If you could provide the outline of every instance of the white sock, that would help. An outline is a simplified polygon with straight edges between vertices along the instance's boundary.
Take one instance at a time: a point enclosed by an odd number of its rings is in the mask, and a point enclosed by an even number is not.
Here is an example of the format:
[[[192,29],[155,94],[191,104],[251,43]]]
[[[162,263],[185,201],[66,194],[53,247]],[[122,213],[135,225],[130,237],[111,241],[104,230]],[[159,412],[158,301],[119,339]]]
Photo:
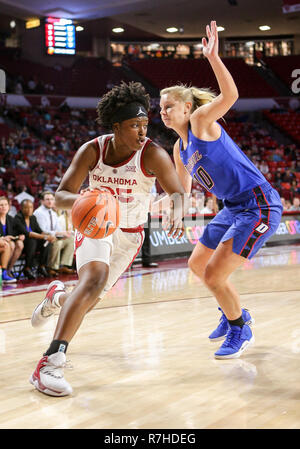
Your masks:
[[[65,293],[66,292],[57,292],[59,293],[55,293],[53,300],[55,305],[58,307],[62,307],[61,306],[59,302],[59,299],[61,295]]]

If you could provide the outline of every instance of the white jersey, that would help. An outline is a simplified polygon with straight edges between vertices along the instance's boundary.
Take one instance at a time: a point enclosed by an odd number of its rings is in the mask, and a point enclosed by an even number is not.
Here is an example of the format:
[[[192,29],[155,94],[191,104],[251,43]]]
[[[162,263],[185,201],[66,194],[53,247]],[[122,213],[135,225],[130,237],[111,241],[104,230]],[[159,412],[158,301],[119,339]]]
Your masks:
[[[94,169],[89,172],[89,184],[90,188],[99,188],[104,187],[109,189],[118,198],[120,207],[120,228],[135,228],[142,225],[147,221],[151,195],[151,190],[156,178],[147,174],[143,166],[143,154],[145,149],[151,140],[147,138],[141,150],[133,152],[130,158],[122,163],[113,166],[107,165],[103,162],[108,144],[112,138],[113,134],[98,136],[95,140],[99,151],[99,157]]]

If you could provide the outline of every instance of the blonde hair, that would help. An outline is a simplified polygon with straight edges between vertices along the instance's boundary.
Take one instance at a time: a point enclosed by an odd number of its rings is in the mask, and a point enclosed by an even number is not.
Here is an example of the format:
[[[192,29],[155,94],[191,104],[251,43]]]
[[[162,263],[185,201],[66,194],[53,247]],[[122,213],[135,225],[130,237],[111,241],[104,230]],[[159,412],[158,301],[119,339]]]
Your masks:
[[[212,102],[216,95],[211,89],[207,88],[198,88],[193,86],[189,86],[182,84],[177,85],[165,88],[160,91],[160,96],[166,94],[170,94],[178,100],[185,102],[192,102],[192,108],[191,112],[193,112],[199,107],[205,104]]]

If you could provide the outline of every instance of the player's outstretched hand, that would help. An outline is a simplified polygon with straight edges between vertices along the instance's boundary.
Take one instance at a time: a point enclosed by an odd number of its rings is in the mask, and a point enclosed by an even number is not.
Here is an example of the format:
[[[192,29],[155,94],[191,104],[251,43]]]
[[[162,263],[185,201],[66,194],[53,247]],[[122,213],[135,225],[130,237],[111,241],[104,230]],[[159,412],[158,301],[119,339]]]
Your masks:
[[[217,28],[216,21],[211,21],[210,26],[208,24],[206,27],[206,32],[208,40],[208,42],[206,38],[202,38],[203,51],[203,55],[209,59],[218,56],[218,33]]]

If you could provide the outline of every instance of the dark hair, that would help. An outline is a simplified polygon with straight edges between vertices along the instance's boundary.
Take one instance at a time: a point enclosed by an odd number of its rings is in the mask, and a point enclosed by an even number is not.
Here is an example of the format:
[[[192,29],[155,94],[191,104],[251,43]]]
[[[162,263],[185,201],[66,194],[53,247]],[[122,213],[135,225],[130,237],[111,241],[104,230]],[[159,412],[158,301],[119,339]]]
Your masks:
[[[145,88],[141,83],[137,82],[129,82],[127,85],[125,82],[121,82],[121,84],[114,87],[102,97],[97,106],[97,113],[98,117],[96,121],[101,125],[107,128],[112,128],[112,118],[118,109],[122,107],[127,104],[134,102],[140,103],[146,110],[148,112],[150,108],[150,96],[146,92]]]
[[[43,201],[45,197],[47,195],[53,195],[51,196],[55,197],[55,194],[51,191],[44,191],[40,194],[40,197]]]
[[[27,199],[23,199],[20,204],[21,208],[24,208],[22,207],[26,204],[24,203],[30,202],[33,206],[33,201],[28,198]]]

